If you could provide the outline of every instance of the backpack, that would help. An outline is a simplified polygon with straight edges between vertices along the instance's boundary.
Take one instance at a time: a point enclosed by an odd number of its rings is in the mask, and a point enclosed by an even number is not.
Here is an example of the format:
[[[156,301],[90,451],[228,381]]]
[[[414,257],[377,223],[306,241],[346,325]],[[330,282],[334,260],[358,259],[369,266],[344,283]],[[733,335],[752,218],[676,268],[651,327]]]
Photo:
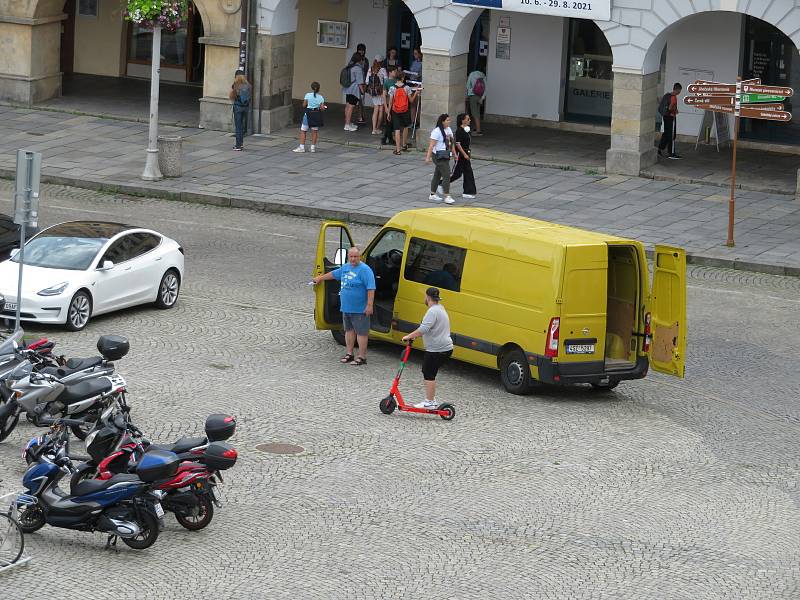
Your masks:
[[[353,65],[346,65],[340,72],[340,78],[339,76],[340,85],[344,88],[349,88],[353,82],[352,78],[351,69]]]
[[[242,107],[249,107],[250,102],[251,90],[249,84],[247,85],[242,85],[237,92],[236,97],[236,104]]]
[[[409,103],[408,96],[406,91],[405,86],[401,87],[396,87],[392,107],[393,112],[399,113],[403,113],[409,111]]]
[[[369,78],[368,91],[371,96],[378,96],[382,95],[383,91],[383,84],[379,75],[377,74],[371,74]]]
[[[667,92],[662,98],[659,104],[658,109],[658,113],[663,117],[669,115],[669,110],[671,99],[672,94]]]
[[[478,78],[473,85],[473,94],[479,96],[483,96],[486,90],[485,82],[483,78]]]

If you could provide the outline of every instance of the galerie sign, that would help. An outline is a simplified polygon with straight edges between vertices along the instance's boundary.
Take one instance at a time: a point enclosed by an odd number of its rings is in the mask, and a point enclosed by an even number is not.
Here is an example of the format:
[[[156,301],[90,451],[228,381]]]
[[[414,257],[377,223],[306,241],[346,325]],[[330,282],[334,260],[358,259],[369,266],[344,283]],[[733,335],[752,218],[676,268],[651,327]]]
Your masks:
[[[527,13],[607,21],[611,19],[611,0],[593,0],[588,2],[572,0],[452,0],[453,4],[458,5]]]

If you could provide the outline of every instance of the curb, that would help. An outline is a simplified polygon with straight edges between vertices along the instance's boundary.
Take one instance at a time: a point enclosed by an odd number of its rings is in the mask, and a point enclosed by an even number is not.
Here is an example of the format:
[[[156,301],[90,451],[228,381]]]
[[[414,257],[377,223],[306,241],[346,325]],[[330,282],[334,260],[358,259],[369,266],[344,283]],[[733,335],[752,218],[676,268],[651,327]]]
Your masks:
[[[122,194],[222,207],[241,208],[290,216],[336,220],[374,226],[382,226],[388,221],[388,217],[360,212],[314,207],[292,204],[284,200],[272,199],[256,200],[226,195],[184,191],[180,192],[131,184],[100,182],[42,173],[40,182],[68,186],[96,191]],[[800,267],[777,265],[749,260],[721,258],[687,253],[688,264],[783,276],[800,277]],[[0,168],[0,178],[14,181],[15,170]],[[653,251],[647,249],[646,254],[652,261]]]
[[[680,184],[688,184],[705,185],[730,190],[730,183],[718,182],[688,177],[659,175],[648,171],[641,171],[639,177],[656,181],[674,182]],[[746,184],[737,183],[734,189],[745,191],[762,192],[779,195],[788,196],[795,196],[797,191],[780,188],[774,188],[767,186],[756,186],[745,183]]]

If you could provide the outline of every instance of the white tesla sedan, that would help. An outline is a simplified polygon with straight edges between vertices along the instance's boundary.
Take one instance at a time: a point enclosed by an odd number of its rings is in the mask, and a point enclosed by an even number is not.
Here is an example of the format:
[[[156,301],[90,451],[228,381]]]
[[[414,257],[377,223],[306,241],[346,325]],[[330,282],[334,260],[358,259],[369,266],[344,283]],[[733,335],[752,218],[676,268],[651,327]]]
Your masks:
[[[20,311],[22,320],[66,325],[67,329],[75,331],[83,329],[92,316],[140,304],[153,303],[160,309],[171,308],[176,304],[184,272],[184,250],[177,242],[151,230],[109,222],[74,221],[53,226],[43,230],[25,244],[23,284]],[[14,318],[17,307],[17,290],[19,254],[16,250],[11,259],[0,263],[0,297],[5,297],[0,317]]]

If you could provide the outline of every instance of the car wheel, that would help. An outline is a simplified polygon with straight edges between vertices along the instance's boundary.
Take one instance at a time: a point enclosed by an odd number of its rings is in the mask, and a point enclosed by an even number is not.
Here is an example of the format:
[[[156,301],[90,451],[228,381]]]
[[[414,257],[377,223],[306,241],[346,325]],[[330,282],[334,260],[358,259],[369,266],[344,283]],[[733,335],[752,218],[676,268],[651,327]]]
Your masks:
[[[346,340],[344,331],[340,330],[331,330],[332,336],[337,343],[342,346],[346,346]]]
[[[66,328],[71,331],[78,331],[84,329],[88,323],[90,318],[92,306],[90,296],[85,292],[79,291],[72,298],[68,306],[67,313]]]
[[[500,372],[501,380],[506,390],[513,394],[522,395],[530,393],[534,385],[530,371],[530,367],[526,356],[521,350],[517,349],[506,352],[502,357],[500,363]]]
[[[164,309],[173,308],[177,301],[180,289],[180,280],[176,271],[170,268],[163,276],[159,285],[157,298],[155,304],[157,308]]]

